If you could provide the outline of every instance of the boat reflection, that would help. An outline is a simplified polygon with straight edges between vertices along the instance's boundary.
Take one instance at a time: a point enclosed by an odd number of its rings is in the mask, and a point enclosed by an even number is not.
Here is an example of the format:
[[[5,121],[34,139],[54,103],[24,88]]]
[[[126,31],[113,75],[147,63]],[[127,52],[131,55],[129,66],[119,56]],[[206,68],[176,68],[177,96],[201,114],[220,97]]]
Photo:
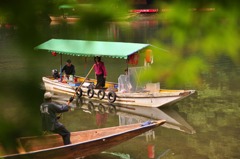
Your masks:
[[[162,119],[166,120],[166,123],[161,126],[163,127],[173,129],[190,134],[193,134],[197,132],[192,128],[192,126],[187,123],[185,119],[178,114],[178,112],[168,107],[158,108],[141,107],[135,106],[128,106],[113,104],[103,103],[99,103],[99,101],[89,100],[81,98],[76,98],[71,104],[73,110],[81,110],[87,113],[94,114],[96,115],[97,123],[98,126],[100,126],[106,122],[106,119],[108,115],[117,115],[119,119],[119,125],[125,125],[143,122],[151,120],[157,120]],[[54,94],[53,97],[53,101],[60,103],[65,104],[67,100],[71,97],[64,94]],[[154,139],[155,137],[154,133],[149,132],[147,139],[152,138]]]
[[[96,120],[97,127],[105,127],[107,124],[107,120],[110,116],[118,118],[119,125],[126,125],[136,123],[145,122],[151,120],[157,120],[162,119],[166,120],[166,124],[160,125],[163,127],[180,131],[185,133],[192,134],[196,133],[194,129],[179,115],[177,111],[174,110],[169,107],[164,108],[155,108],[132,106],[119,105],[113,104],[103,103],[99,103],[99,101],[89,100],[81,98],[77,98],[71,103],[72,109],[82,111],[86,113],[92,114]],[[165,157],[171,155],[172,150],[166,147],[164,151],[161,151],[165,148],[159,148],[159,142],[157,139],[158,130],[151,130],[139,136],[140,138],[144,138],[147,144],[139,144],[139,149],[142,149],[144,152],[144,158],[160,158]],[[65,95],[55,94],[53,100],[54,101],[60,103],[65,104],[67,100],[72,96],[70,95]],[[111,149],[110,152],[106,151],[101,153],[101,155],[110,155],[115,156],[114,149]],[[128,154],[123,155],[125,158],[130,157]],[[141,141],[137,140],[141,143]]]

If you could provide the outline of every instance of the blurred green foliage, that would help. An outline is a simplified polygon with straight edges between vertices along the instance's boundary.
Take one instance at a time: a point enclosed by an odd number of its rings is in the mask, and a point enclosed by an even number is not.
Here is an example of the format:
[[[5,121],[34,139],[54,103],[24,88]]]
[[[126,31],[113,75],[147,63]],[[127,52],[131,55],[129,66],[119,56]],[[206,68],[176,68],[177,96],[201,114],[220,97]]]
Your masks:
[[[150,43],[161,48],[167,49],[168,53],[164,52],[156,61],[155,67],[153,67],[152,74],[156,80],[162,79],[166,82],[167,86],[177,86],[185,84],[195,85],[202,84],[201,79],[202,74],[210,69],[209,64],[215,60],[219,56],[223,55],[232,59],[236,64],[240,64],[240,46],[238,41],[239,33],[239,15],[237,2],[217,1],[173,1],[170,3],[167,1],[162,1],[156,4],[156,6],[161,6],[165,10],[159,16],[159,20],[164,22],[166,26],[163,30],[159,30],[159,34]],[[167,38],[169,42],[165,42]],[[146,79],[146,76],[142,77]]]

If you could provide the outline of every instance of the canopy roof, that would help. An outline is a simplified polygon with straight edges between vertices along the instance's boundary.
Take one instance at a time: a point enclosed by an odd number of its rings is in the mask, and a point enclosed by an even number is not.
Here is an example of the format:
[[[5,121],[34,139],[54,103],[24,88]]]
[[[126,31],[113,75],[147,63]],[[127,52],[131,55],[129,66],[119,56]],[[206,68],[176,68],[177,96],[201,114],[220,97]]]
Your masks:
[[[90,7],[93,5],[91,4],[65,4],[61,5],[57,8],[62,9],[70,9],[77,8],[86,7]]]
[[[69,9],[70,8],[71,9],[75,7],[75,5],[65,4],[64,5],[60,5],[59,8],[60,9]]]
[[[53,51],[60,54],[63,54],[75,56],[87,56],[91,57],[96,56],[102,56],[116,58],[122,58],[127,59],[128,56],[140,50],[149,46],[149,44],[135,43],[115,42],[94,41],[76,40],[56,39],[52,39],[50,40],[45,42],[35,47],[34,49],[39,50],[47,50],[51,52]]]

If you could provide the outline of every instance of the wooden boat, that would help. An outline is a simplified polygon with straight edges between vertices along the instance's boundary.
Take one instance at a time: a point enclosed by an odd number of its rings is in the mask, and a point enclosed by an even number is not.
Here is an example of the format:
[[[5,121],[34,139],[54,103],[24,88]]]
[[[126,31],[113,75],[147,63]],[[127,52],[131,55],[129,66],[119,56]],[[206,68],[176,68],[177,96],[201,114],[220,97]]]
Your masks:
[[[106,89],[98,89],[90,88],[89,85],[97,82],[93,79],[85,80],[85,78],[80,76],[76,76],[76,81],[72,82],[64,83],[49,76],[46,76],[42,78],[44,84],[44,88],[49,91],[58,92],[75,95],[77,87],[84,81],[86,85],[82,85],[79,94],[84,98],[92,99],[102,101],[100,102],[114,103],[126,105],[140,106],[153,107],[159,107],[167,104],[171,104],[183,99],[196,92],[193,90],[174,90],[160,89],[160,83],[146,83],[144,89],[140,88],[137,88],[138,84],[138,80],[131,83],[129,82],[116,83],[107,81],[106,84]],[[114,42],[87,41],[79,40],[72,40],[52,39],[34,48],[37,50],[45,50],[52,51],[61,55],[64,54],[76,56],[88,56],[92,57],[97,56],[102,56],[116,58],[120,58],[127,59],[135,53],[145,49],[151,45],[147,44],[132,43]],[[127,71],[133,70],[132,76],[137,76],[136,72],[140,72],[147,67],[130,67]],[[120,86],[128,87],[128,83],[133,86],[134,90],[128,90],[120,89]],[[126,48],[123,50],[119,50],[115,48]],[[122,74],[119,78],[124,77]],[[138,79],[134,77],[133,79]]]
[[[95,11],[100,9],[95,5],[89,3],[87,4],[64,4],[59,6],[58,8],[61,12],[61,14],[55,15],[53,14],[49,15],[49,16],[51,20],[51,24],[53,23],[64,22],[69,23],[73,23],[77,22],[81,19],[81,15],[86,11],[87,12],[90,10]],[[129,13],[125,14],[127,15],[123,15],[116,19],[112,19],[115,20],[128,20],[133,18],[138,15],[137,14],[133,12]]]
[[[74,22],[72,23],[79,21],[80,17],[76,16],[62,16],[64,15],[57,16],[51,15],[49,16],[52,22],[56,22],[54,21],[61,22],[70,22],[68,23]]]
[[[7,159],[41,159],[45,158],[58,159],[71,159],[80,157],[84,157],[98,153],[99,153],[107,149],[117,145],[125,141],[130,139],[159,126],[165,123],[165,120],[160,120],[156,121],[135,124],[120,126],[98,129],[84,131],[74,132],[71,133],[71,138],[72,144],[68,145],[63,145],[62,137],[56,134],[39,137],[27,137],[19,138],[18,140],[20,144],[19,148],[20,152],[19,154],[15,154],[0,156],[0,158]]]
[[[61,13],[61,15],[49,15],[50,18],[52,22],[66,22],[68,23],[75,22],[79,21],[80,17],[80,15],[79,11],[83,10],[84,9],[91,9],[89,8],[93,5],[89,4],[62,4],[64,5],[60,5],[58,8]]]

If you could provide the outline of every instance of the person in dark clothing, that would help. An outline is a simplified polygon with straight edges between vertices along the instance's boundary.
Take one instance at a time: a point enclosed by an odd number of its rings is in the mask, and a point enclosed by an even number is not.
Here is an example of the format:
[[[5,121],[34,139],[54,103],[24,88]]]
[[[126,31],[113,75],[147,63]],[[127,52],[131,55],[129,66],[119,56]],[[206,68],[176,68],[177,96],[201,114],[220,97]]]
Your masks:
[[[75,74],[75,68],[73,64],[72,65],[71,60],[67,60],[66,63],[66,65],[62,68],[61,73],[65,72],[65,73],[67,76],[72,75],[74,76]]]
[[[97,57],[99,56],[95,57],[94,58],[95,63],[94,66],[95,74],[97,81],[96,88],[101,88],[105,87],[105,84],[107,73],[104,63],[101,61],[101,57]]]
[[[71,144],[70,137],[70,132],[66,129],[64,125],[58,121],[59,117],[58,118],[57,113],[60,113],[67,112],[70,108],[69,104],[72,102],[73,98],[74,97],[71,97],[66,105],[63,105],[52,102],[52,95],[50,92],[46,92],[44,95],[44,97],[45,101],[41,104],[40,108],[42,120],[42,125],[43,131],[49,131],[55,133],[56,133],[62,136],[64,145]]]

